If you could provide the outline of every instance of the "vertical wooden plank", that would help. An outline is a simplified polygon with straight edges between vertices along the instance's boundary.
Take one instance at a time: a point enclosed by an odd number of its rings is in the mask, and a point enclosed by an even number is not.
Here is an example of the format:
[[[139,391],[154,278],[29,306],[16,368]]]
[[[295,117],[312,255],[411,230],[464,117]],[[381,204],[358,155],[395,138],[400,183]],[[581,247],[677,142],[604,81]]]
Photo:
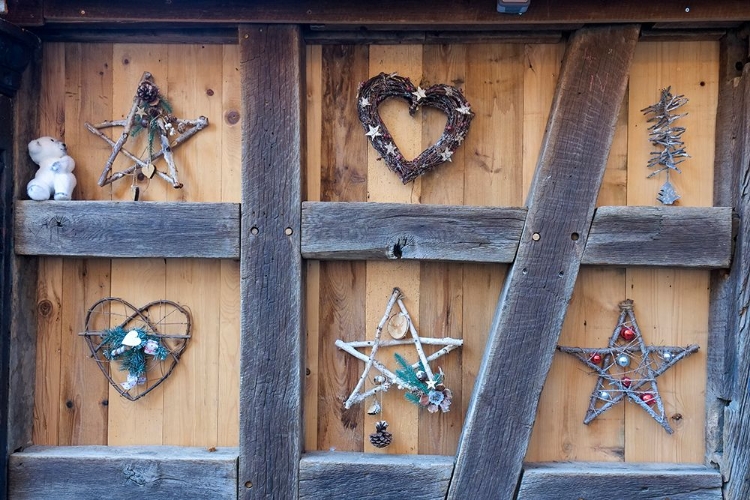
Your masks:
[[[421,263],[420,302],[421,334],[425,336],[462,338],[463,314],[463,266],[459,264],[435,263]],[[463,419],[462,404],[463,399],[461,349],[436,361],[435,367],[441,367],[446,376],[445,385],[452,391],[453,397],[451,409],[448,413],[439,412],[434,414],[424,411],[419,411],[419,454],[455,455]],[[465,148],[459,148],[452,157],[452,162],[441,165],[438,169],[422,177],[422,203],[443,204],[462,205],[464,201],[464,184]],[[467,78],[466,57],[466,45],[425,45],[423,49],[423,75],[426,84],[446,83],[460,88]],[[428,148],[442,133],[445,126],[445,115],[437,110],[427,108],[422,111],[422,148]],[[433,349],[426,349],[428,355]]]
[[[63,295],[62,284],[63,262],[61,258],[39,258],[39,270],[36,294],[37,315],[36,320],[37,335],[36,364],[36,388],[34,406],[34,421],[33,438],[35,444],[58,445],[61,364],[60,349],[62,330],[62,317]],[[65,124],[65,86],[66,72],[65,44],[59,43],[45,44],[41,80],[40,118],[39,129],[41,134],[63,139]],[[25,189],[29,177],[22,180],[23,186],[22,199],[28,199]],[[23,146],[24,162],[28,159],[27,147]]]
[[[366,321],[367,338],[372,338],[394,287],[399,287],[404,295],[404,302],[418,331],[420,330],[420,307],[419,292],[420,264],[416,262],[367,262]],[[390,391],[383,396],[383,412],[377,416],[365,415],[365,437],[374,431],[377,420],[386,420],[389,424],[388,431],[394,435],[393,444],[387,448],[376,449],[365,439],[365,451],[408,454],[416,453],[418,449],[418,434],[415,430],[418,420],[418,407],[405,400],[401,391]],[[418,178],[413,182],[406,185],[384,165],[376,151],[368,145],[367,150],[367,179],[368,201],[381,202],[420,203],[422,179]],[[369,71],[370,75],[396,72],[400,75],[410,77],[415,84],[420,84],[422,77],[422,46],[410,45],[395,46],[370,46]],[[405,102],[393,99],[381,104],[379,109],[382,117],[395,141],[406,158],[414,158],[421,152],[422,134],[421,121],[407,117]],[[380,359],[388,366],[395,367],[396,363],[393,357],[397,352],[412,363],[416,361],[416,354],[412,345],[398,348],[389,348]]]
[[[327,368],[319,372],[317,409],[317,450],[363,451],[365,433],[363,404],[347,410],[342,405],[359,379],[364,364],[335,347],[334,342],[339,338],[345,341],[362,340],[367,332],[365,321],[365,292],[366,264],[362,262],[320,262],[318,322],[318,365]],[[368,48],[364,46],[344,46],[333,45],[321,47],[321,146],[319,160],[320,168],[318,193],[322,201],[367,201],[367,156],[369,147],[356,114],[356,98],[359,82],[368,79]]]
[[[4,379],[9,378],[9,347],[11,324],[11,306],[12,288],[11,261],[13,257],[13,233],[9,231],[3,231],[0,235],[0,243],[3,247],[0,251],[0,376]],[[11,227],[13,223],[12,211],[14,190],[13,179],[13,120],[4,120],[0,125],[0,227]],[[2,425],[0,429],[0,491],[8,491],[7,473],[8,469],[8,432],[7,421],[9,405],[9,387],[4,384],[0,389],[0,421]],[[0,99],[0,113],[4,116],[12,116],[13,110],[11,97],[3,95]]]
[[[243,134],[242,226],[243,230],[241,253],[241,345],[239,498],[296,498],[298,494],[298,466],[302,444],[303,357],[300,234],[301,178],[304,159],[304,51],[299,27],[284,25],[254,25],[240,27]]]
[[[221,309],[220,320],[218,402],[218,446],[238,446],[239,418],[240,317],[239,262],[225,260],[221,262],[220,299]],[[221,127],[221,178],[222,184],[221,201],[239,203],[241,199],[241,122],[243,118],[240,114],[241,104],[240,56],[238,45],[223,45],[223,56],[222,121],[216,125]]]
[[[130,108],[135,91],[144,71],[151,72],[163,95],[170,96],[167,76],[168,60],[167,48],[161,45],[117,44],[113,48],[112,114],[114,118],[124,118]],[[164,390],[168,387],[163,385],[135,404],[119,395],[115,388],[110,388],[108,414],[108,445],[162,444],[163,404]],[[145,305],[148,301],[165,299],[166,265],[164,259],[117,259],[112,261],[111,276],[111,296],[124,298],[136,306]],[[150,182],[138,183],[141,190],[141,200],[156,201],[167,201],[167,185],[155,178]],[[100,190],[111,193],[112,198],[118,200],[128,200],[130,195],[130,179],[123,179]],[[128,147],[135,151],[143,151],[146,146],[144,133],[128,142]],[[124,158],[115,163],[115,169],[127,166]],[[122,377],[122,373],[116,369],[111,372],[117,377]]]
[[[638,26],[579,29],[572,37],[566,52],[539,163],[528,199],[529,211],[515,262],[511,268],[498,304],[485,355],[467,415],[448,498],[460,498],[470,491],[478,497],[491,495],[509,499],[514,493],[528,444],[541,390],[549,368],[577,275],[617,119],[619,107],[627,85],[627,73],[639,32]],[[497,466],[489,469],[480,465],[489,461]],[[498,440],[487,440],[486,435],[503,436]],[[528,363],[534,356],[538,362]],[[493,472],[498,468],[505,473]]]
[[[220,346],[215,334],[220,330],[221,296],[221,262],[217,260],[197,259],[175,259],[167,261],[166,278],[166,297],[190,308],[193,328],[190,346],[182,354],[178,368],[169,379],[164,391],[163,443],[168,445],[217,446],[218,431],[219,355]],[[222,158],[221,127],[218,119],[222,114],[223,83],[222,79],[223,55],[221,45],[171,45],[168,49],[168,67],[169,97],[178,116],[199,112],[216,123],[174,151],[175,159],[180,169],[180,179],[184,186],[180,189],[168,188],[168,200],[220,201],[222,194],[222,179],[220,165],[215,166],[215,175],[207,174],[205,166],[216,165],[217,159]]]
[[[321,378],[319,358],[320,346],[320,262],[316,260],[308,260],[305,264],[305,295],[306,357],[305,380],[305,398],[303,407],[305,446],[305,451],[313,451],[318,449],[318,428],[319,414],[318,403],[319,385]],[[322,72],[322,45],[306,45],[306,104],[307,148],[305,180],[305,199],[309,201],[321,201],[321,170],[322,120],[323,81]],[[324,407],[324,412],[329,408]]]
[[[635,405],[626,405],[625,423],[625,461],[702,462],[704,455],[704,404],[709,273],[705,271],[658,269],[660,270],[634,269],[627,270],[628,298],[634,299],[636,316],[647,343],[658,345],[679,345],[698,344],[702,351],[672,368],[658,379],[659,389],[675,434],[670,436],[652,421],[651,417]],[[637,48],[632,67],[629,98],[628,205],[657,205],[656,195],[664,180],[663,176],[648,179],[647,159],[653,148],[649,142],[646,119],[639,110],[659,100],[659,89],[671,85],[673,91],[685,95],[691,101],[679,111],[689,113],[676,124],[687,128],[683,136],[690,159],[681,165],[683,173],[671,176],[672,182],[682,198],[676,203],[682,206],[708,206],[712,205],[715,119],[718,85],[718,42],[664,42],[642,44]]]
[[[541,395],[526,461],[582,460],[597,461],[620,461],[624,459],[624,405],[613,408],[586,427],[582,422],[596,378],[575,359],[558,351],[555,356]],[[618,303],[625,298],[625,273],[623,269],[604,269],[584,267],[580,271],[558,343],[571,346],[606,346],[619,313]],[[627,106],[621,106],[614,135],[596,205],[621,205],[625,203],[626,193],[625,184],[627,168]],[[538,79],[543,76],[532,70],[534,64],[530,63],[525,75],[525,88],[533,90],[536,97],[550,103],[554,90],[553,83],[547,82],[549,97],[545,97],[540,87],[545,84]],[[547,60],[541,59],[542,54],[535,51],[537,58],[536,66],[559,73],[559,52],[547,51]],[[524,181],[531,178],[524,162]]]
[[[110,295],[110,261],[101,259],[66,259],[63,263],[63,285],[65,292],[63,299],[62,322],[60,387],[58,445],[106,444],[109,385],[96,364],[92,362],[88,346],[78,334],[84,327],[86,310],[93,302]],[[111,44],[65,44],[65,142],[70,145],[68,151],[80,167],[76,171],[78,181],[74,198],[84,200],[110,199],[110,193],[96,185],[96,166],[102,164],[108,155],[106,144],[80,126],[84,122],[95,122],[112,115],[112,104],[109,95],[112,89],[113,48]]]

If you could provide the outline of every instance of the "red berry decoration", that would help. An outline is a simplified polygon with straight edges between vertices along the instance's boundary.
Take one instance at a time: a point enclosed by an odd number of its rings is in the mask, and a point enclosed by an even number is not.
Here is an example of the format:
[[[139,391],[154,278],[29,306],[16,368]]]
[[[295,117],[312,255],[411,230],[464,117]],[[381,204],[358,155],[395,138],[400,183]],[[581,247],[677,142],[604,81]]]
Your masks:
[[[621,381],[623,387],[628,388],[630,387],[632,382],[630,378],[626,376],[622,378]]]
[[[635,338],[636,334],[635,334],[634,330],[628,327],[622,327],[620,331],[620,335],[623,339],[627,341],[631,341]]]
[[[602,358],[601,354],[597,353],[595,353],[591,355],[590,360],[592,363],[597,365],[601,364],[602,360]]]
[[[651,405],[655,403],[655,398],[653,394],[651,393],[643,393],[640,397],[642,401],[649,405]]]

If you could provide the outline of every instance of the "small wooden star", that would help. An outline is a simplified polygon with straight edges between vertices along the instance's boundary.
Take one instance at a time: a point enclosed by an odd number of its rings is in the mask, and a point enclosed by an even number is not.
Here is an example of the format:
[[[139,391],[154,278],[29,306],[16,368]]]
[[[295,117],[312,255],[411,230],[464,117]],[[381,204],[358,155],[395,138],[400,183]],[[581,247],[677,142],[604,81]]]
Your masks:
[[[669,434],[673,433],[668,421],[655,379],[682,359],[699,350],[699,345],[690,345],[686,347],[646,346],[634,316],[632,300],[626,300],[620,303],[621,316],[606,348],[582,348],[557,346],[558,350],[572,355],[599,374],[583,424],[588,424],[600,415],[627,397],[642,408],[658,422]]]
[[[417,101],[419,101],[427,98],[425,90],[418,86],[416,91],[412,92],[412,93],[416,98]]]
[[[390,155],[395,155],[396,153],[396,148],[395,144],[391,143],[387,143],[385,146],[387,154]]]
[[[359,102],[360,106],[365,107],[370,105],[369,99],[366,97],[362,97]]]
[[[445,148],[440,154],[442,160],[452,162],[452,159],[453,151],[451,151],[447,148]]]
[[[411,365],[412,369],[423,369],[427,377],[425,382],[430,389],[434,389],[442,375],[435,376],[430,367],[429,362],[433,361],[463,345],[463,339],[443,338],[432,338],[420,337],[401,298],[401,292],[398,288],[394,288],[383,317],[377,327],[374,340],[347,342],[337,339],[335,345],[349,354],[365,362],[365,368],[357,384],[349,397],[344,404],[345,410],[380,391],[386,391],[391,385],[395,385],[400,389],[414,391],[419,390],[387,368],[375,358],[380,348],[401,345],[414,345],[420,361]],[[382,330],[391,317],[391,311],[395,304],[399,306],[400,312],[406,319],[411,338],[388,340],[381,340]],[[370,371],[373,367],[385,377],[386,381],[365,392],[360,393]],[[429,356],[425,354],[422,344],[442,346],[439,350]],[[357,348],[371,348],[369,356],[359,352]]]
[[[369,130],[365,135],[373,139],[382,135],[379,130],[381,126],[375,126],[369,125]]]
[[[468,105],[464,105],[464,106],[457,107],[456,110],[457,111],[462,114],[468,115],[472,114],[471,109]]]

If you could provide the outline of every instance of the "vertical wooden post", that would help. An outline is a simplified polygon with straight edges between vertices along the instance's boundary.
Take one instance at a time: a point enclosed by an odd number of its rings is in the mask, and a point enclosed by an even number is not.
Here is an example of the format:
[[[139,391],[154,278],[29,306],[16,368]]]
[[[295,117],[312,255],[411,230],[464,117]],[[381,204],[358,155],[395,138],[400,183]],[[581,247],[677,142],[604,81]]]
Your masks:
[[[302,447],[302,418],[303,380],[302,275],[300,245],[301,178],[304,164],[304,51],[299,27],[286,25],[248,25],[240,28],[243,130],[242,155],[242,197],[240,269],[241,313],[240,422],[239,499],[262,498],[295,499],[298,495],[298,465]]]
[[[448,498],[513,498],[531,433],[542,388],[548,372],[579,269],[621,104],[627,85],[628,71],[639,33],[639,26],[625,25],[616,27],[584,28],[575,33],[568,45],[535,176],[527,199],[529,210],[514,264],[510,270],[500,297],[487,346],[467,415]]]

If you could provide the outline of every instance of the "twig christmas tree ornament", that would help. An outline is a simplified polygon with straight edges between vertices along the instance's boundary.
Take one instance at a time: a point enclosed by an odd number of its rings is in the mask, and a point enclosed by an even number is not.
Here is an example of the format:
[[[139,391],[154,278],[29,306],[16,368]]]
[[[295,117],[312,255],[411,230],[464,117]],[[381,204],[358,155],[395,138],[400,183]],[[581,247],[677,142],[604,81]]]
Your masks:
[[[168,182],[175,188],[181,188],[182,184],[178,181],[178,172],[172,151],[208,125],[208,119],[202,116],[194,120],[177,119],[172,113],[172,107],[154,83],[152,74],[145,71],[138,85],[128,114],[125,119],[106,121],[93,125],[85,122],[85,127],[92,133],[106,142],[112,147],[112,152],[105,164],[98,183],[102,187],[128,175],[141,174],[149,179],[156,175]],[[144,159],[124,148],[127,140],[145,131],[147,135],[148,145],[148,154]],[[114,160],[121,153],[134,163],[125,169],[113,173]],[[100,131],[112,127],[122,127],[122,132],[116,143]],[[166,162],[168,171],[159,170],[154,162],[162,156]],[[159,149],[155,150],[156,141]],[[137,189],[134,196],[137,200]]]
[[[687,115],[685,114],[672,114],[675,110],[688,102],[684,95],[672,95],[670,86],[661,90],[661,99],[656,103],[640,111],[647,115],[651,115],[647,122],[655,122],[649,128],[651,144],[660,149],[652,153],[648,163],[648,168],[657,169],[647,176],[652,177],[663,171],[666,171],[666,179],[658,194],[657,198],[662,204],[671,205],[680,198],[670,180],[671,171],[681,172],[677,165],[690,157],[684,149],[684,143],[681,138],[686,129],[684,127],[672,126],[675,121]]]
[[[172,301],[162,300],[151,302],[139,308],[120,298],[112,297],[99,300],[87,311],[85,329],[82,334],[101,371],[120,395],[131,401],[136,401],[155,389],[169,377],[179,362],[182,353],[191,337],[191,319],[188,309]],[[123,378],[117,372],[124,372],[124,380],[114,380]]]
[[[360,84],[357,100],[359,118],[372,145],[391,170],[399,176],[404,184],[446,162],[451,162],[454,153],[464,140],[474,114],[460,89],[442,84],[434,85],[427,88],[415,87],[409,79],[392,74],[382,73]],[[443,133],[437,142],[426,149],[413,160],[407,160],[403,156],[380,116],[378,106],[388,98],[402,98],[408,103],[410,115],[414,115],[420,106],[434,107],[444,112],[448,117]]]
[[[626,300],[620,303],[621,312],[616,326],[606,348],[583,348],[558,346],[558,350],[574,356],[599,375],[590,400],[584,423],[588,424],[600,415],[621,401],[626,398],[640,406],[670,434],[674,432],[669,424],[658,388],[656,378],[684,358],[699,350],[698,345],[690,345],[684,348],[646,345],[635,318],[632,300]]]

